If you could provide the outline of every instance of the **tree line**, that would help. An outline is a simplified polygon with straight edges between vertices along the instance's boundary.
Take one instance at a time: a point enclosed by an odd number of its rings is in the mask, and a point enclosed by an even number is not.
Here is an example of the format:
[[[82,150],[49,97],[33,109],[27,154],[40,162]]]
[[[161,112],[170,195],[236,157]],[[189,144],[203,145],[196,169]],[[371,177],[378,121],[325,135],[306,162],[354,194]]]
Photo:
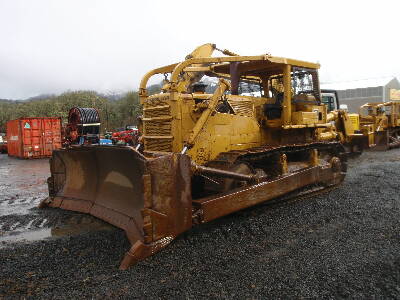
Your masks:
[[[139,102],[138,91],[131,91],[117,97],[109,96],[100,94],[94,91],[71,91],[55,96],[47,96],[42,99],[38,99],[23,101],[14,101],[0,100],[0,132],[6,132],[6,125],[7,121],[25,117],[62,117],[63,123],[67,123],[69,110],[73,107],[92,107],[99,110],[102,127],[102,132],[109,131],[114,131],[127,125],[136,125],[138,116],[142,115],[142,108]],[[149,88],[149,94],[157,93],[160,89],[160,85],[154,85]]]

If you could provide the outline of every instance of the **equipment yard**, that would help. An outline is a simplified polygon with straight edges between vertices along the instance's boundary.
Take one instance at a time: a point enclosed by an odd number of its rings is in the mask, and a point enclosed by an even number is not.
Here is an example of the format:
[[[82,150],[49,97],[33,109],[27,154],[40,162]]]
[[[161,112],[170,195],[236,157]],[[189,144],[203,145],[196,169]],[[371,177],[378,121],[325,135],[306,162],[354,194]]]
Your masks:
[[[37,210],[36,205],[47,195],[46,179],[49,175],[47,159],[24,161],[0,155],[0,298],[33,296],[37,298],[109,298],[128,296],[138,298],[268,298],[400,298],[400,148],[384,152],[364,152],[361,156],[350,159],[346,178],[340,186],[317,195],[285,199],[255,206],[194,228],[183,234],[157,255],[149,257],[127,270],[121,272],[117,268],[130,245],[124,232],[88,215],[51,208]]]

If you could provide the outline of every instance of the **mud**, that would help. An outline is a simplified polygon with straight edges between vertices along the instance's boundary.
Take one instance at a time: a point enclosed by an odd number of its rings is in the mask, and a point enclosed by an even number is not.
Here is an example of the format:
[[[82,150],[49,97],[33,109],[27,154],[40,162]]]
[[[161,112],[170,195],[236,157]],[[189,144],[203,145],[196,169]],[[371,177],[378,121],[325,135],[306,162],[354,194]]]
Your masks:
[[[0,155],[0,217],[12,214],[19,214],[21,215],[29,213],[29,210],[37,205],[41,199],[45,198],[47,193],[46,180],[49,175],[49,166],[48,159],[26,160],[11,158],[4,154]]]
[[[197,227],[182,235],[163,251],[126,271],[117,271],[120,260],[129,246],[123,232],[85,215],[54,209],[39,210],[33,207],[45,196],[47,171],[47,162],[32,162],[43,167],[32,167],[40,176],[23,175],[28,188],[23,190],[13,185],[13,178],[7,178],[6,198],[2,195],[1,202],[9,203],[10,195],[15,197],[13,209],[6,207],[0,214],[4,246],[0,250],[0,297],[10,298],[59,299],[82,298],[98,299],[133,298],[224,298],[233,299],[298,298],[385,298],[400,299],[400,148],[386,152],[368,152],[349,161],[349,171],[343,184],[330,192],[294,201],[259,205]],[[5,172],[4,161],[9,166],[22,165],[0,155],[0,169]],[[37,185],[36,193],[31,188],[28,184]],[[16,184],[22,184],[19,177]],[[25,240],[40,239],[34,242]],[[2,187],[4,176],[0,179]],[[42,239],[51,234],[51,238]]]
[[[49,164],[48,159],[36,159],[26,160],[14,158],[4,155],[0,155],[0,247],[13,246],[14,243],[18,243],[60,237],[67,235],[77,235],[91,231],[104,230],[115,230],[112,226],[93,217],[73,212],[45,209],[38,209],[37,207],[41,200],[47,198],[47,179],[50,175]]]

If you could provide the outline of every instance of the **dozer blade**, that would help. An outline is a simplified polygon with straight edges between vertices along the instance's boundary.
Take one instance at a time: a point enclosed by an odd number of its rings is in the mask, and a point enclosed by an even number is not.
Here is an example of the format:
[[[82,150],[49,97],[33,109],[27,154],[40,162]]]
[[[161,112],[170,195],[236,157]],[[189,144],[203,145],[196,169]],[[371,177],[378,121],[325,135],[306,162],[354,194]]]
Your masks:
[[[130,147],[90,146],[82,146],[54,151],[50,162],[51,176],[48,180],[50,198],[42,202],[41,206],[59,207],[63,209],[76,211],[90,214],[124,230],[132,246],[125,256],[119,268],[124,269],[152,254],[169,244],[177,235],[190,228],[192,224],[191,188],[190,175],[190,159],[187,155],[171,154],[149,159]]]
[[[300,189],[316,185],[327,187],[339,184],[343,181],[346,170],[346,157],[341,146],[330,149],[329,160],[323,161],[310,158],[302,163],[303,167],[289,172],[288,166],[286,173],[271,180],[252,174],[245,174],[192,164],[189,155],[173,153],[151,158],[146,157],[130,147],[93,146],[76,147],[54,151],[50,162],[51,176],[48,180],[49,190],[49,198],[41,202],[41,206],[47,206],[88,213],[124,230],[132,246],[121,262],[120,269],[125,269],[162,249],[181,233],[189,229],[194,225],[208,222],[245,208],[282,196]],[[208,195],[192,200],[192,179],[193,174],[246,181],[248,184],[225,192]],[[289,151],[296,152],[296,146],[291,146]],[[297,148],[304,149],[300,144]],[[312,153],[317,153],[312,147]],[[290,153],[284,146],[285,152]]]
[[[375,132],[375,145],[372,149],[376,151],[385,151],[389,149],[389,144],[390,146],[389,139],[389,132],[388,130],[384,130],[384,131]]]

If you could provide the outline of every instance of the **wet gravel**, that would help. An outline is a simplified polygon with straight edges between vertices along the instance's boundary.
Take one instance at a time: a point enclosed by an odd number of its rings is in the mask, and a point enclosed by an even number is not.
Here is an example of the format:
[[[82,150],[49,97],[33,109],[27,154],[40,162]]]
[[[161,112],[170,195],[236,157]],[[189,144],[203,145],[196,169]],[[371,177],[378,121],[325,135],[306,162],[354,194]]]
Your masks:
[[[118,271],[118,265],[129,245],[122,231],[116,229],[95,231],[89,233],[27,243],[8,244],[0,250],[0,298],[27,297],[47,299],[84,298],[240,298],[400,298],[400,149],[384,152],[368,152],[350,162],[349,171],[344,183],[336,189],[324,194],[295,201],[260,205],[195,228],[179,237],[166,249],[126,271]],[[55,209],[38,210],[32,208],[26,218],[41,214],[48,219],[57,215],[48,224],[56,223],[66,216]],[[69,217],[79,220],[83,215],[67,212]],[[12,214],[7,217],[13,219],[17,214]]]

